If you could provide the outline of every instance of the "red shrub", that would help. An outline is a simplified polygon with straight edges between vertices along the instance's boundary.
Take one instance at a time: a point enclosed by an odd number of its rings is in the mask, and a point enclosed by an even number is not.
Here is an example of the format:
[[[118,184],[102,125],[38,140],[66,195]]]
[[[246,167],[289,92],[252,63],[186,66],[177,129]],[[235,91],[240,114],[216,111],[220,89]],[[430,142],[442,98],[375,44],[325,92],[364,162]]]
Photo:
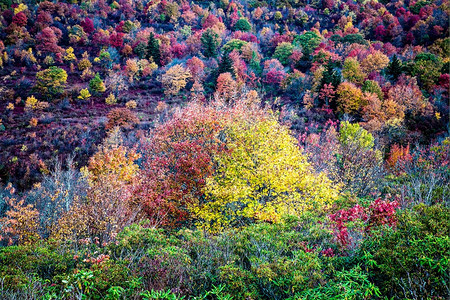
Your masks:
[[[373,227],[387,225],[391,227],[395,226],[397,220],[396,217],[396,209],[399,205],[397,201],[390,202],[386,200],[381,200],[380,198],[371,203],[368,209],[357,205],[349,209],[342,209],[335,213],[328,216],[331,221],[336,241],[344,249],[348,249],[354,246],[355,241],[355,237],[360,237],[366,232],[370,232]],[[358,226],[357,223],[352,224],[352,222],[362,222]]]
[[[13,16],[12,21],[14,23],[21,27],[26,26],[27,22],[27,17],[24,12],[20,12]]]
[[[119,32],[114,32],[116,33],[112,33],[109,38],[110,45],[114,47],[118,47],[119,48],[123,46],[123,38],[124,34]]]
[[[372,203],[369,208],[369,214],[370,216],[368,220],[368,224],[366,230],[370,231],[371,228],[375,226],[386,225],[392,227],[396,225],[397,218],[395,217],[396,209],[399,205],[398,201],[389,202],[385,200],[382,200],[379,198]]]
[[[92,33],[95,30],[93,22],[90,18],[86,17],[80,24],[85,32],[88,34]]]
[[[348,246],[352,240],[348,232],[348,223],[351,222],[361,220],[365,222],[368,218],[364,208],[358,205],[346,210],[344,209],[340,210],[334,214],[329,215],[329,219],[333,222],[334,227],[334,231],[335,237],[338,243],[344,248]]]

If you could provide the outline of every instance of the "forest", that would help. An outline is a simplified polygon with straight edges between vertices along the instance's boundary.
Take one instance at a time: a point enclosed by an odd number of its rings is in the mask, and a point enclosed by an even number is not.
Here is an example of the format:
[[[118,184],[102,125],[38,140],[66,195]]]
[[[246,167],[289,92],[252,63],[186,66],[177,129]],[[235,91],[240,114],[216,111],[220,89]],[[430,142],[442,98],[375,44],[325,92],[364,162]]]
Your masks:
[[[83,300],[87,299],[248,300],[268,299],[307,300],[359,300],[380,299],[441,300],[450,299],[450,73],[449,0],[219,0],[211,1],[161,0],[0,0],[0,299]]]

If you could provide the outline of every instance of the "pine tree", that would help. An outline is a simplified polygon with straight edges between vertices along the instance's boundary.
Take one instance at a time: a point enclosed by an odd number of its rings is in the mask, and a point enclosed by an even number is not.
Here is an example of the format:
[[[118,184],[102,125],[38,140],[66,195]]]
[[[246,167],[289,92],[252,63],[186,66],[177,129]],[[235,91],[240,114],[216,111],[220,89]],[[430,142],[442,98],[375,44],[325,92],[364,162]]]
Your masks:
[[[224,52],[222,56],[218,68],[218,75],[229,72],[231,74],[235,73],[234,72],[233,67],[233,62],[230,57],[228,52]]]
[[[202,34],[201,39],[201,41],[203,49],[203,54],[208,58],[217,56],[217,50],[220,44],[220,39],[219,35],[210,28],[209,28]]]
[[[340,85],[341,81],[341,74],[335,70],[335,64],[329,62],[325,67],[325,69],[322,74],[321,87],[322,90],[325,86],[326,85],[328,85],[328,88],[331,88],[335,90]],[[329,104],[331,109],[335,110],[337,108],[336,105],[336,101],[331,101]]]
[[[260,60],[257,55],[256,52],[253,52],[252,55],[252,57],[249,63],[249,65],[250,69],[254,71],[256,75],[261,75],[262,73],[262,68],[260,62]]]
[[[105,92],[106,89],[105,86],[98,73],[96,73],[96,75],[91,80],[89,83],[89,87],[92,93],[97,94]]]
[[[147,48],[147,56],[150,60],[150,56],[152,58],[155,63],[159,66],[161,65],[161,56],[159,46],[159,44],[153,33],[151,33],[149,37]]]
[[[387,73],[392,76],[394,80],[398,80],[396,79],[401,75],[403,71],[402,62],[398,59],[396,55],[394,54],[392,61],[389,64],[387,68]]]
[[[336,71],[334,63],[328,63],[325,68],[322,79],[322,86],[326,84],[330,84],[330,83],[336,88],[341,82],[341,78],[340,74]]]
[[[215,91],[217,87],[217,80],[220,75],[221,74],[225,73],[229,73],[233,75],[234,78],[233,60],[230,57],[228,52],[224,52],[221,57],[220,63],[219,63],[218,67],[213,74],[214,78],[213,83],[214,81],[215,85],[213,88]]]

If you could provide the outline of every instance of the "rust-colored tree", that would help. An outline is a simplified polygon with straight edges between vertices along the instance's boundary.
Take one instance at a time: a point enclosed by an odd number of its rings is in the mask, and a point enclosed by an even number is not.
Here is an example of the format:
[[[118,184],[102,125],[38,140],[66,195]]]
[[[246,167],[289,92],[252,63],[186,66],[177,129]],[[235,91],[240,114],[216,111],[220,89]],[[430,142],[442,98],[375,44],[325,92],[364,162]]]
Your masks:
[[[135,113],[130,110],[127,108],[114,108],[108,113],[107,118],[108,116],[108,121],[105,127],[108,130],[113,128],[117,126],[126,128],[130,128],[134,125],[139,123],[140,122]]]
[[[16,244],[29,244],[35,242],[40,238],[39,233],[39,213],[32,204],[25,204],[25,198],[19,199],[14,196],[14,188],[10,185],[6,188],[10,191],[11,197],[6,197],[6,203],[9,208],[6,212],[6,216],[0,219],[0,240],[7,240],[9,245]]]
[[[146,144],[145,159],[143,166],[141,183],[135,192],[136,201],[142,201],[144,209],[153,225],[176,227],[188,221],[190,215],[188,207],[202,197],[206,179],[213,171],[212,160],[215,153],[224,149],[224,143],[218,139],[217,135],[224,125],[219,121],[223,119],[220,110],[205,106],[199,103],[191,103],[188,107],[177,111],[169,121],[158,126]]]
[[[229,72],[224,73],[220,74],[217,80],[217,84],[216,91],[214,95],[217,99],[222,99],[227,102],[232,102],[233,100],[237,95],[237,82],[234,80]]]

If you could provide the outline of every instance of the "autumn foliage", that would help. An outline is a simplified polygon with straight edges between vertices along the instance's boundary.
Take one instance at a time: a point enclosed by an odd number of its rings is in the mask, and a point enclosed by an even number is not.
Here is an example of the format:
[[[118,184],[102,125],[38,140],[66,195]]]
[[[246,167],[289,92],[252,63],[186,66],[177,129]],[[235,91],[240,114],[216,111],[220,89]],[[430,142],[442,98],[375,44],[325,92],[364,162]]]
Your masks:
[[[0,226],[2,233],[0,236],[0,240],[6,240],[10,246],[15,243],[20,244],[29,244],[35,242],[39,239],[39,211],[35,208],[33,204],[26,204],[24,199],[18,199],[14,194],[14,189],[11,185],[8,188],[12,196],[6,199],[7,203],[10,208],[6,213],[6,216],[0,219]]]
[[[192,77],[188,70],[187,70],[181,65],[176,65],[168,69],[166,73],[161,76],[161,81],[165,89],[165,95],[176,95],[182,89],[186,86],[187,80]]]
[[[213,231],[232,225],[243,225],[254,220],[262,220],[279,223],[284,214],[300,215],[306,211],[326,208],[336,197],[337,191],[323,174],[315,175],[287,129],[279,124],[271,113],[242,102],[229,106],[217,102],[207,106],[197,103],[192,103],[187,107],[175,113],[170,121],[160,125],[151,136],[147,147],[142,182],[138,190],[138,199],[142,199],[146,211],[151,220],[157,224],[175,226],[189,221]]]
[[[129,0],[62,1],[0,0],[0,299],[365,299],[449,299],[450,156],[449,121],[450,71],[449,0],[380,1],[298,0],[133,1]]]

